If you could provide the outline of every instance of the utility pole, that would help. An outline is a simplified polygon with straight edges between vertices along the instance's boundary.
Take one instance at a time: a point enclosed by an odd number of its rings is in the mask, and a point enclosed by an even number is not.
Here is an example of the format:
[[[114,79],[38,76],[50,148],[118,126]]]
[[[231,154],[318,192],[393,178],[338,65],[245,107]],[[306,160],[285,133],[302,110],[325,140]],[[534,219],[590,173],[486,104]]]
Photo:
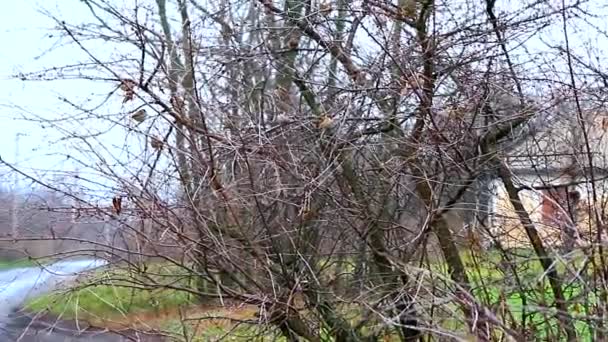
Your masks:
[[[14,172],[14,174],[12,196],[11,226],[11,233],[14,240],[18,237],[19,224],[18,205],[17,200],[18,198],[17,193],[19,190],[19,176],[17,172]],[[20,152],[19,145],[20,141],[20,137],[26,134],[20,133],[15,134],[15,142],[14,140],[15,148],[14,161],[15,167],[18,167],[19,156]]]
[[[73,199],[72,197],[72,209],[71,218],[72,224],[76,225],[80,214],[79,209],[78,210],[79,204],[78,199],[80,199],[80,184],[79,180],[80,174],[78,166],[75,166],[74,173],[74,183],[75,189],[74,191],[75,195]]]

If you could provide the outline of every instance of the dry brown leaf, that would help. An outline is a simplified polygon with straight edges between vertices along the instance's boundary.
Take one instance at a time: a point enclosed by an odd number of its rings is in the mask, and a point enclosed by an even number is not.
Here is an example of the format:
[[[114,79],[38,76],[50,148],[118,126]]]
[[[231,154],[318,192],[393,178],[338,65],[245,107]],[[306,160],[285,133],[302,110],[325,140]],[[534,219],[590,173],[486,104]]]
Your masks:
[[[161,150],[162,149],[164,144],[163,141],[155,137],[152,137],[151,140],[151,147],[157,150]]]
[[[173,108],[176,112],[181,113],[184,107],[184,100],[180,97],[175,95],[170,98],[170,102]]]
[[[138,84],[136,82],[130,79],[123,79],[121,82],[120,89],[124,91],[124,94],[123,103],[127,102],[134,99],[135,93],[135,88]]]
[[[122,198],[119,196],[115,196],[112,200],[112,206],[116,215],[120,215],[120,214],[122,210]]]
[[[121,90],[125,91],[129,91],[134,90],[135,86],[136,86],[136,82],[130,79],[123,79],[120,86]]]
[[[318,127],[318,128],[322,129],[326,129],[330,128],[333,124],[333,119],[328,116],[324,116],[319,120]]]
[[[416,1],[414,0],[406,0],[401,6],[399,11],[399,15],[402,17],[411,19],[415,19],[416,17],[417,12],[416,5]]]
[[[333,10],[331,4],[329,3],[321,3],[319,6],[319,12],[324,16],[328,16],[332,11]]]
[[[297,37],[292,37],[288,42],[287,46],[288,44],[289,49],[294,49],[298,48],[299,42],[299,38]]]

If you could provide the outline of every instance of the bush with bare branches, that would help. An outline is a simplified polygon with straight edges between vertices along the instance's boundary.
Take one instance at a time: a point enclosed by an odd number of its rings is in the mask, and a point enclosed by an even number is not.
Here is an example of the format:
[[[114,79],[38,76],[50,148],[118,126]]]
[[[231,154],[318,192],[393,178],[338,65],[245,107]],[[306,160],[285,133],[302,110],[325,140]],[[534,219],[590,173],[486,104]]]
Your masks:
[[[79,148],[71,157],[83,166],[77,182],[90,191],[73,192],[26,174],[30,178],[72,198],[74,211],[96,211],[116,222],[122,244],[106,241],[105,251],[119,256],[122,266],[136,269],[139,275],[130,281],[144,288],[168,287],[196,295],[199,301],[225,300],[257,306],[260,314],[250,321],[292,340],[374,341],[392,336],[403,341],[475,338],[479,340],[603,340],[606,309],[606,263],[601,231],[604,226],[602,127],[592,117],[603,109],[605,75],[590,53],[575,53],[568,40],[574,28],[587,23],[586,3],[524,2],[502,6],[494,1],[324,1],[139,1],[83,0],[93,16],[85,24],[55,17],[61,41],[80,48],[82,61],[20,75],[25,80],[80,78],[107,85],[112,91],[92,107],[65,98],[77,115],[44,123],[66,134],[66,140]],[[543,226],[525,202],[524,191],[540,192],[543,188],[528,177],[550,183],[542,169],[553,163],[587,191],[575,207],[561,203],[563,211],[585,210],[589,244],[573,246],[576,236],[570,232],[567,251],[544,240]],[[186,272],[192,281],[175,283],[145,276],[147,263],[162,262]],[[559,36],[542,52],[553,57],[540,58],[531,49],[556,32]],[[508,238],[510,221],[520,230],[514,252]],[[510,209],[497,213],[495,199],[500,197]],[[523,165],[529,171],[525,177],[514,169]]]

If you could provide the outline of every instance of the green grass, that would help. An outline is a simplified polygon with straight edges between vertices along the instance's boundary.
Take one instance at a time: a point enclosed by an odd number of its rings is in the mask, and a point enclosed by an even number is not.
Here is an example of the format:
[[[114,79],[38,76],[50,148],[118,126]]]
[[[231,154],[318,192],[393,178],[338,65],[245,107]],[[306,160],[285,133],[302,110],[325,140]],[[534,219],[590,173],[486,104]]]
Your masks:
[[[496,308],[505,307],[513,317],[502,318],[519,326],[525,321],[527,328],[533,330],[533,336],[538,340],[560,341],[556,336],[558,332],[558,321],[555,317],[556,312],[553,305],[555,299],[547,278],[540,263],[535,257],[533,252],[528,250],[521,250],[511,255],[511,263],[514,267],[521,283],[516,284],[514,276],[510,266],[501,262],[501,256],[495,252],[485,252],[480,255],[474,255],[470,253],[463,254],[462,258],[467,268],[467,272],[472,285],[472,291],[476,298],[487,307]],[[597,302],[597,296],[593,289],[579,280],[574,280],[563,287],[565,299],[570,302],[569,312],[575,320],[574,324],[580,341],[592,341],[590,325],[583,319],[586,315],[584,311],[585,306],[593,307]],[[561,260],[554,266],[563,277],[566,266],[579,270],[585,261],[582,253],[576,252],[564,264]],[[466,332],[463,317],[453,317],[448,315],[441,324],[445,330]],[[431,265],[432,270],[447,275],[447,266],[441,263]],[[457,304],[449,304],[451,312],[458,312]]]
[[[64,318],[71,318],[87,316],[93,316],[107,318],[137,312],[153,310],[160,310],[187,304],[192,302],[192,298],[185,293],[166,289],[156,290],[145,290],[133,289],[128,287],[107,285],[97,285],[73,291],[57,292],[39,297],[28,302],[25,307],[29,310],[36,312],[46,311]]]
[[[153,272],[153,280],[158,285],[153,288],[134,288],[138,282],[145,282],[139,275],[131,274],[122,270],[104,270],[91,276],[85,283],[93,284],[74,289],[55,292],[43,295],[29,300],[25,305],[26,309],[35,312],[48,312],[66,319],[80,317],[110,318],[137,312],[166,309],[188,304],[194,302],[194,297],[186,292],[170,289],[163,286],[167,276],[172,273],[166,268],[158,267],[157,272]],[[184,282],[173,282],[174,286],[184,285]]]
[[[513,317],[499,316],[508,323],[520,325],[525,318],[527,327],[533,330],[535,338],[555,340],[552,335],[556,333],[557,322],[551,308],[554,298],[545,276],[541,278],[542,267],[530,251],[523,250],[514,255],[511,261],[514,265],[522,283],[518,285],[514,284],[510,268],[501,264],[501,257],[496,251],[487,251],[480,255],[469,253],[462,254],[472,286],[472,292],[485,306],[493,308],[506,307]],[[59,292],[46,295],[30,300],[26,307],[34,312],[47,311],[65,318],[89,316],[102,317],[114,317],[135,312],[165,309],[193,303],[195,299],[186,292],[162,288],[163,284],[187,286],[186,276],[179,268],[160,265],[149,266],[148,272],[154,273],[153,280],[159,284],[158,289],[133,289],[126,286],[124,279],[137,279],[149,285],[149,280],[123,270],[107,270],[100,272],[89,279],[94,281],[105,280],[106,284],[86,287],[72,291]],[[276,340],[273,331],[268,331],[267,327],[241,324],[233,329],[220,324],[210,324],[196,334],[200,341],[214,340],[228,333],[228,340],[253,340],[257,341]],[[571,301],[570,312],[575,317],[585,316],[584,305],[591,306],[598,301],[592,290],[580,283],[574,282],[564,289],[566,299]],[[436,323],[448,331],[466,333],[463,318],[458,316],[459,309],[456,304],[443,304],[444,315],[438,314]],[[589,326],[582,318],[574,323],[581,341],[590,340],[591,332]],[[444,262],[434,262],[426,266],[435,273],[442,274],[447,277],[447,268]],[[166,329],[176,334],[183,334],[184,330],[179,321],[168,321]],[[568,265],[578,267],[583,261],[581,255],[577,255],[568,261]],[[558,264],[557,269],[563,274],[566,265]],[[355,269],[346,265],[343,270],[350,273]],[[451,285],[434,283],[435,288]],[[329,274],[333,271],[327,264]],[[257,339],[250,338],[258,335]]]

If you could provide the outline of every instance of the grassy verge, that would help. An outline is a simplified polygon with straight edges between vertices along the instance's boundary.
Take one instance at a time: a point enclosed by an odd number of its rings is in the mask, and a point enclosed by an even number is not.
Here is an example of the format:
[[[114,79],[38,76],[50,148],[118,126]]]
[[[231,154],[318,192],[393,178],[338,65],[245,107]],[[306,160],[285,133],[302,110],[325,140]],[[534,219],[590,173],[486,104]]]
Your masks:
[[[41,296],[33,299],[27,303],[26,308],[35,312],[46,311],[64,318],[89,317],[94,317],[102,319],[144,311],[161,310],[191,303],[192,299],[185,293],[166,289],[153,290],[143,289],[136,289],[118,285],[98,285],[62,292],[57,292]]]
[[[164,283],[167,274],[172,274],[172,278],[176,277],[168,268],[156,266],[156,272],[152,271],[153,276],[148,279],[143,279],[138,275],[132,274],[127,271],[118,269],[100,271],[79,282],[82,285],[72,289],[50,293],[31,299],[26,303],[25,308],[34,312],[47,312],[66,319],[81,318],[101,320],[124,316],[135,313],[151,311],[159,311],[194,303],[193,296],[184,291],[175,290],[166,288]],[[184,285],[184,281],[172,279],[172,285],[177,287]],[[144,287],[145,284],[154,286]]]
[[[61,319],[75,319],[84,320],[95,326],[117,329],[126,328],[148,330],[160,330],[181,337],[188,336],[190,341],[202,341],[217,340],[226,334],[230,334],[230,340],[238,340],[249,341],[252,334],[261,335],[261,329],[253,325],[234,324],[235,320],[253,319],[258,308],[252,306],[226,307],[199,304],[194,297],[186,292],[162,287],[163,283],[175,286],[188,286],[188,281],[179,275],[179,270],[173,267],[155,265],[148,268],[148,275],[152,274],[151,279],[142,279],[141,275],[129,273],[125,270],[102,270],[81,280],[81,284],[96,284],[47,294],[29,300],[25,305],[26,310],[37,313],[48,313]],[[156,283],[156,288],[133,288],[138,283]],[[182,318],[193,319],[184,324]],[[240,335],[244,339],[237,339]]]

